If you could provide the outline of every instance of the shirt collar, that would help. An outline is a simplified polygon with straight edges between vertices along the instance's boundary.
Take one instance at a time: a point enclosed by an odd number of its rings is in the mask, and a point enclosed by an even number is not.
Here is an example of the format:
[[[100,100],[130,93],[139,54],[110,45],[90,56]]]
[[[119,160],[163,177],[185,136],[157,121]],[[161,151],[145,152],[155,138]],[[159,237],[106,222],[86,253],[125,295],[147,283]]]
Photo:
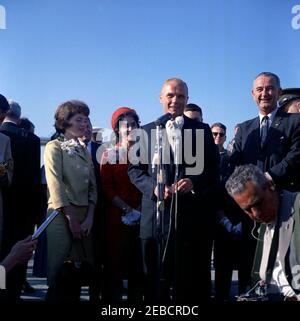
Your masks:
[[[277,106],[272,112],[267,115],[269,117],[269,121],[271,124],[273,120],[277,111]],[[265,115],[263,115],[260,113],[259,112],[260,125],[262,121],[262,120]]]

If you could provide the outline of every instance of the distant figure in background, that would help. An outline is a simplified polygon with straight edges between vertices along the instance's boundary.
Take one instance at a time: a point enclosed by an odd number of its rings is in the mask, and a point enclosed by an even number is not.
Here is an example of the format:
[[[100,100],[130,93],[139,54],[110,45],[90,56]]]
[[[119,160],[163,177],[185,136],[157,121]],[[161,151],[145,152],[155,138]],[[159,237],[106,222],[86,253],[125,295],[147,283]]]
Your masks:
[[[18,125],[21,113],[21,109],[20,105],[12,100],[9,100],[9,109],[6,114],[0,129],[1,132],[10,137],[12,155],[14,163],[14,171],[11,186],[4,190],[6,202],[4,213],[5,217],[3,235],[3,254],[5,255],[17,241],[33,233],[34,227],[38,220],[40,215],[40,141],[38,137],[31,133],[27,133],[21,128]],[[12,300],[18,300],[26,279],[27,264],[23,266],[18,266],[11,272],[7,281],[7,288],[10,293]]]
[[[10,141],[9,137],[5,135],[0,133],[0,258],[1,258],[3,231],[3,204],[2,189],[7,186],[11,183],[13,170],[13,165],[11,153]],[[0,94],[0,126],[5,118],[6,113],[9,109],[9,105],[7,100],[4,96]]]
[[[31,152],[36,153],[37,149],[40,148],[40,140],[34,133],[35,127],[33,123],[27,118],[23,117],[21,117],[18,122],[18,126],[24,130],[24,136],[25,136],[32,142],[29,144],[29,148],[33,148]],[[23,287],[23,292],[26,293],[33,293],[35,290],[29,283],[25,278],[25,281]],[[41,188],[40,188],[39,192],[40,193],[36,195],[36,199],[35,201],[40,210],[42,206],[42,201]],[[37,217],[36,218],[36,223],[39,224],[41,219],[44,215],[36,213]],[[36,165],[35,163],[35,171],[36,169],[37,163]]]
[[[227,151],[224,147],[224,144],[226,140],[226,127],[224,124],[220,123],[214,123],[211,127],[212,132],[214,140],[215,143],[218,148],[218,149],[220,156],[220,167],[221,181],[225,184],[227,177],[228,179],[229,171],[229,157]]]
[[[92,123],[88,117],[88,122],[83,136],[79,138],[84,145],[91,156],[93,164],[96,181],[97,189],[97,201],[95,209],[93,226],[92,229],[92,234],[94,250],[94,254],[96,270],[95,282],[90,287],[89,295],[91,301],[95,302],[99,301],[100,297],[103,297],[104,285],[104,281],[103,270],[104,266],[105,236],[104,209],[104,199],[102,195],[100,173],[100,159],[98,162],[97,155],[97,151],[101,144],[96,141],[97,135],[93,131]]]
[[[230,156],[233,150],[233,147],[235,142],[235,138],[239,129],[240,124],[236,124],[234,128],[234,136],[230,142],[228,143],[227,148],[227,152]]]
[[[233,269],[237,266],[238,260],[238,239],[241,233],[241,224],[234,225],[235,220],[233,219],[235,211],[234,206],[231,201],[226,199],[222,205],[222,210],[217,211],[217,226],[214,244],[214,255],[215,277],[215,297],[217,301],[225,301],[230,299],[230,294],[232,275]],[[212,134],[216,145],[218,148],[220,156],[220,178],[221,186],[224,187],[229,174],[229,156],[226,149],[223,147],[226,140],[226,126],[219,122],[211,125]],[[215,190],[215,196],[220,196],[220,191]]]
[[[10,138],[4,134],[0,133],[0,257],[1,259],[2,250],[3,228],[3,202],[5,202],[5,200],[3,200],[2,193],[2,189],[6,188],[11,184],[13,172],[13,161],[11,153],[11,149]]]
[[[288,113],[300,113],[300,88],[286,88],[288,89],[283,89],[280,97],[278,103],[279,103],[279,107],[283,109],[283,111],[287,112]]]
[[[26,133],[30,133],[34,134],[35,128],[34,124],[27,118],[23,117],[22,119],[21,117],[18,123],[19,127],[24,129]]]
[[[6,97],[0,94],[0,125],[1,125],[5,117],[6,113],[9,109],[9,105],[7,100]]]
[[[203,122],[203,115],[201,107],[198,106],[198,105],[191,103],[190,103],[186,105],[184,111],[184,115],[192,119],[194,119],[200,122]]]
[[[93,127],[92,130],[92,137],[91,139],[92,141],[97,143],[101,145],[103,142],[103,134],[102,136],[103,129],[99,127]]]
[[[97,159],[97,151],[100,146],[100,145],[96,140],[96,135],[93,134],[93,130],[91,122],[89,118],[88,117],[88,122],[83,136],[79,138],[80,140],[84,145],[86,147],[92,158],[93,163],[94,167],[97,185],[100,178],[100,170],[99,166],[100,164],[98,160]]]
[[[13,162],[11,152],[11,147],[10,138],[6,135],[0,133],[0,258],[2,257],[2,253],[3,225],[3,202],[2,189],[7,187],[11,183],[12,179],[13,171]],[[6,113],[9,109],[9,105],[7,100],[4,96],[0,94],[0,125],[5,117]]]

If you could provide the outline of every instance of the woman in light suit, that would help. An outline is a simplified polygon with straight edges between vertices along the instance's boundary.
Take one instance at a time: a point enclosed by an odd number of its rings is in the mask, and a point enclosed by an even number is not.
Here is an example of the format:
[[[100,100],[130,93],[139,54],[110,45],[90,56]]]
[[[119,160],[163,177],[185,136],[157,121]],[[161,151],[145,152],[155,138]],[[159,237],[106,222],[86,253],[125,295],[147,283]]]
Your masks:
[[[48,266],[47,270],[49,288],[46,296],[46,300],[79,300],[80,296],[80,285],[71,289],[66,280],[62,276],[62,267],[65,262],[69,261],[76,262],[77,266],[84,262],[88,262],[93,268],[94,264],[91,239],[91,230],[93,222],[94,209],[97,198],[96,185],[92,162],[87,150],[80,143],[78,138],[82,136],[88,123],[89,109],[87,105],[80,101],[72,100],[61,104],[57,109],[55,115],[55,126],[56,130],[60,135],[57,139],[50,141],[45,148],[45,169],[49,192],[48,209],[48,213],[55,209],[60,211],[61,214],[57,216],[47,229],[48,250]],[[76,283],[75,279],[70,284]]]

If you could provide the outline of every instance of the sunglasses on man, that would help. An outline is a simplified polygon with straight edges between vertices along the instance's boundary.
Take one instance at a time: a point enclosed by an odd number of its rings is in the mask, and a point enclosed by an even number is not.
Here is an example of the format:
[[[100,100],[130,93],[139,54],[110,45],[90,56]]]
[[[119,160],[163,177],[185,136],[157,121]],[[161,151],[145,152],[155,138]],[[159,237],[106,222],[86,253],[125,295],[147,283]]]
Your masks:
[[[220,137],[224,137],[225,135],[225,133],[213,132],[212,133],[214,137],[217,137],[219,134]]]

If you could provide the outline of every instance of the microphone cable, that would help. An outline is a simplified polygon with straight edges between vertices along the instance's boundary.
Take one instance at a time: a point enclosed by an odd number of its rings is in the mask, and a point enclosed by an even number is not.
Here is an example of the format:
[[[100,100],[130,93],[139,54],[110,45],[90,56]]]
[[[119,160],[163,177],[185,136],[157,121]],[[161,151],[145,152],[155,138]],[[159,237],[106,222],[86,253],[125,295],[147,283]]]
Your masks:
[[[179,165],[177,164],[175,164],[175,173],[174,182],[175,190],[173,194],[172,193],[171,204],[169,214],[169,226],[167,238],[165,246],[163,253],[162,262],[164,262],[166,255],[172,229],[173,216],[172,214],[173,212],[174,200],[175,198],[175,207],[174,212],[175,220],[174,225],[175,223],[174,229],[175,227],[175,233],[177,230],[177,220],[178,200],[178,192],[177,188],[178,178],[178,169]]]

